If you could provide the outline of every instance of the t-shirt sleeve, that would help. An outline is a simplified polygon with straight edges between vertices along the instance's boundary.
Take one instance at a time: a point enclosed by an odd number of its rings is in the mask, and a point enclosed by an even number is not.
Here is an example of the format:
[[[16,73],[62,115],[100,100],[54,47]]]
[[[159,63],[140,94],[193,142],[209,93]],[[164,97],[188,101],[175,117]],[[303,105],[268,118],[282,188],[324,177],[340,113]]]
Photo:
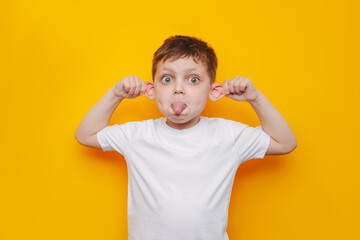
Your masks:
[[[126,151],[128,145],[131,139],[131,135],[135,132],[131,129],[135,127],[133,123],[126,123],[124,124],[116,124],[109,126],[107,126],[98,132],[97,133],[97,138],[100,145],[104,152],[105,151],[117,151],[121,154],[124,155]]]
[[[270,143],[270,137],[262,128],[262,126],[255,127],[251,127],[247,125],[237,122],[233,122],[232,127],[232,131],[234,135],[234,139],[235,143],[234,145],[236,150],[239,155],[241,163],[247,160],[252,159],[264,158],[265,155]]]

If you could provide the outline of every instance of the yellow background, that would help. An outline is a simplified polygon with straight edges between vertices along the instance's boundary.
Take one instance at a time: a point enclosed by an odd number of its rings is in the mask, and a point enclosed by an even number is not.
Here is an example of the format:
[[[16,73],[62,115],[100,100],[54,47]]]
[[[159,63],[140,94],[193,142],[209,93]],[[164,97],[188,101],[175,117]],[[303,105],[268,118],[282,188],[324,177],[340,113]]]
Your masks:
[[[237,75],[249,78],[286,118],[298,138],[298,148],[291,154],[247,161],[239,167],[233,188],[229,212],[228,233],[231,240],[298,239],[360,239],[360,160],[359,156],[360,72],[360,1],[335,1],[227,1],[94,1],[4,1],[0,2],[0,38],[1,118],[0,213],[0,239],[103,240],[127,239],[126,207],[127,193],[127,173],[125,160],[116,152],[105,152],[80,145],[73,136],[77,126],[88,111],[109,89],[125,76],[136,75],[146,81],[151,80],[151,62],[153,54],[168,36],[179,34],[195,36],[208,42],[216,51],[219,62],[217,77],[218,84]],[[202,115],[212,117],[223,117],[255,126],[260,122],[249,104],[225,98],[215,103],[210,102]],[[161,117],[154,102],[142,96],[133,100],[124,100],[111,117],[110,124]]]

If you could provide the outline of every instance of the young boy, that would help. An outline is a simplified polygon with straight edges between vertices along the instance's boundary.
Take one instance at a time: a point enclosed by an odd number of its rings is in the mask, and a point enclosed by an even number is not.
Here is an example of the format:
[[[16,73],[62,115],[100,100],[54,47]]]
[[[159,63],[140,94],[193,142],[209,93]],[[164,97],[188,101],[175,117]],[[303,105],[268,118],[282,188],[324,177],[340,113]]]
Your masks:
[[[85,116],[76,131],[75,138],[83,145],[98,148],[107,151],[116,150],[126,158],[128,171],[128,235],[131,240],[221,240],[229,239],[226,230],[230,197],[235,174],[239,165],[248,159],[263,158],[265,154],[285,154],[291,152],[297,145],[296,138],[286,121],[261,92],[257,90],[249,79],[242,77],[236,77],[221,84],[215,84],[217,60],[214,50],[203,41],[197,38],[177,35],[166,39],[161,47],[154,53],[152,73],[153,81],[147,83],[135,76],[125,77],[106,93]],[[249,102],[261,120],[262,126],[255,128],[230,120],[200,116],[208,100],[217,101],[224,96],[240,101]],[[108,126],[111,115],[123,98],[134,98],[143,94],[151,100],[155,99],[158,107],[165,118],[154,119]]]

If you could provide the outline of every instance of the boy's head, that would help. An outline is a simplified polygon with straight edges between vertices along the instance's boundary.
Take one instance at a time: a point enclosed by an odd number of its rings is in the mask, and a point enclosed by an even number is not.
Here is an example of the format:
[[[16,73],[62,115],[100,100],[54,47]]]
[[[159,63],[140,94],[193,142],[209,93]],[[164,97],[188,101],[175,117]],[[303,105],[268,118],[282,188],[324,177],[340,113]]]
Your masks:
[[[202,62],[206,67],[207,73],[210,79],[211,84],[215,82],[216,73],[217,65],[217,58],[214,50],[205,42],[197,38],[188,36],[176,35],[170,37],[166,39],[161,47],[155,52],[153,57],[152,72],[153,81],[157,70],[158,63],[161,61],[164,62],[167,60],[173,61],[182,58],[191,57],[197,63]]]
[[[224,95],[222,85],[214,83],[217,64],[216,56],[213,49],[208,47],[206,43],[196,38],[184,36],[176,36],[166,39],[163,45],[155,52],[153,62],[153,82],[149,82],[145,94],[151,100],[155,99],[160,112],[166,116],[167,124],[173,128],[182,129],[188,128],[194,126],[200,119],[200,114],[203,110],[209,97],[213,101],[217,101]]]

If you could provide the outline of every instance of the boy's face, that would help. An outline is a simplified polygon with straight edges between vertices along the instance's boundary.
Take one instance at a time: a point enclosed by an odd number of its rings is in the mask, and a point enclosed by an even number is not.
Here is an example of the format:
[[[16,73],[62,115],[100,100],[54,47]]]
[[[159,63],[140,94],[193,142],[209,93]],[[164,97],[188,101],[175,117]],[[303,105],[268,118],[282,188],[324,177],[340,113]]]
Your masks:
[[[178,129],[183,129],[191,127],[198,123],[200,119],[200,114],[203,110],[205,106],[210,93],[212,92],[212,88],[219,87],[219,84],[210,85],[210,79],[205,66],[202,62],[196,63],[191,56],[186,58],[180,58],[174,61],[168,60],[164,62],[160,61],[157,66],[157,69],[154,78],[154,83],[150,82],[147,92],[147,96],[151,99],[155,99],[160,112],[167,118],[167,124],[172,127]]]

